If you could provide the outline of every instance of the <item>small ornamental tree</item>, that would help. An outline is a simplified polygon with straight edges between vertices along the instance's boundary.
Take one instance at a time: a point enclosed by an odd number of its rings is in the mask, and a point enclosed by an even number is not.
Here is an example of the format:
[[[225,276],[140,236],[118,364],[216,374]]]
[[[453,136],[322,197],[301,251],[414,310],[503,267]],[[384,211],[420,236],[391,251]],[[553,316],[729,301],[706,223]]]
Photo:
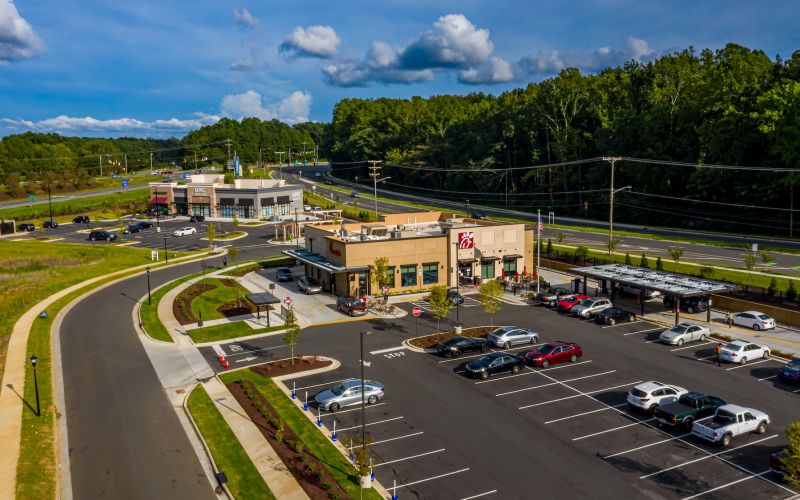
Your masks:
[[[383,293],[383,287],[394,285],[394,277],[390,272],[388,264],[388,257],[377,257],[370,267],[370,273],[373,280],[381,293]],[[384,294],[384,303],[388,302],[388,294]]]
[[[787,289],[786,292],[786,298],[790,301],[795,301],[797,297],[797,291],[794,284],[794,280],[789,280],[789,284]]]
[[[239,224],[239,222],[238,215],[234,215],[232,222],[233,230],[234,233],[237,232]]]
[[[481,284],[479,290],[479,300],[483,306],[486,313],[490,315],[490,326],[493,326],[493,316],[502,309],[501,303],[499,299],[503,292],[501,285],[496,280],[488,280]]]
[[[673,272],[677,272],[677,267],[681,259],[684,252],[683,247],[678,246],[668,248],[668,252],[674,262]]]
[[[291,352],[292,363],[294,366],[294,345],[300,340],[301,329],[292,306],[289,306],[285,317],[284,326],[285,332],[282,337],[284,344],[290,348]]]
[[[775,259],[766,251],[762,251],[761,256],[761,260],[763,265],[765,266],[769,266],[773,264]]]
[[[620,243],[620,239],[618,238],[614,238],[610,240],[609,240],[606,245],[609,251],[609,255],[613,256],[617,247]]]
[[[585,265],[586,257],[588,256],[589,252],[588,248],[583,245],[581,245],[576,248],[574,252],[575,260],[576,262],[581,259]]]
[[[777,290],[777,282],[776,278],[772,278],[769,284],[768,290],[767,291],[769,296],[773,296],[776,294]]]
[[[656,269],[659,271],[663,271],[663,264],[660,256],[658,256],[656,262]]]
[[[216,231],[215,225],[211,222],[207,227],[207,238],[209,242],[209,245],[213,247]]]
[[[630,254],[627,252],[626,251],[624,263],[627,265],[632,265]]]
[[[784,454],[782,458],[787,474],[786,480],[794,487],[800,487],[800,422],[794,422],[787,427],[784,432],[788,440],[788,446],[784,450]]]
[[[553,247],[552,240],[549,238],[548,237],[546,248],[546,253],[549,257],[553,252]]]
[[[641,256],[640,263],[639,261],[639,266],[645,268],[649,268],[649,261],[645,253],[642,253]]]
[[[453,306],[452,302],[447,295],[447,287],[443,285],[438,285],[431,288],[430,294],[427,299],[430,305],[430,310],[432,314],[437,321],[437,332],[440,332],[440,320],[446,318]]]

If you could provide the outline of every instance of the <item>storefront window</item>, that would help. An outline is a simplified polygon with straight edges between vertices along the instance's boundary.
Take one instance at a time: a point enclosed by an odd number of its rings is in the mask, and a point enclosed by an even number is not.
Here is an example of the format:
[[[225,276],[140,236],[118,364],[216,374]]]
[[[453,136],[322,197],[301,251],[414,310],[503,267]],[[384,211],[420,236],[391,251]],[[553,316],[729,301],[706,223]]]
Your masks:
[[[395,288],[395,266],[390,266],[386,268],[384,284],[390,288]]]
[[[191,204],[192,215],[200,215],[208,217],[212,216],[211,215],[211,210],[209,204]]]
[[[504,260],[503,263],[503,267],[505,275],[515,274],[517,271],[517,262],[516,258],[511,260]]]
[[[417,286],[417,265],[407,265],[405,266],[401,266],[401,286],[405,287],[410,286]]]
[[[426,264],[423,264],[422,268],[423,272],[423,284],[434,284],[438,283],[438,263],[430,263]]]
[[[481,279],[491,279],[495,278],[495,265],[493,261],[487,262],[481,262]]]

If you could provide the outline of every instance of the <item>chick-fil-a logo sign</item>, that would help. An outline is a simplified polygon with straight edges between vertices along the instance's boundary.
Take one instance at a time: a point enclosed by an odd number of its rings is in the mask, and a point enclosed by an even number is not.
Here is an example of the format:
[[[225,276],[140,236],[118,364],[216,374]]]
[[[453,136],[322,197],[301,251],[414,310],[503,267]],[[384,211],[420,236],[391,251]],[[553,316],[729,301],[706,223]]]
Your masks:
[[[459,235],[458,249],[470,249],[474,248],[474,232],[461,232]]]

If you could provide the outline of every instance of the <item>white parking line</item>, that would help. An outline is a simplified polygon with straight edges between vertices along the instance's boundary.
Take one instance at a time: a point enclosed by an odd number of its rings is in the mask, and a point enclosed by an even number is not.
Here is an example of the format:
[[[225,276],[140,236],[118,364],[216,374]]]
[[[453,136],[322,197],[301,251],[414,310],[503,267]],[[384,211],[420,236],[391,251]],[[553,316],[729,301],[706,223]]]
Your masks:
[[[718,342],[712,341],[709,342],[703,342],[705,343],[691,345],[677,348],[673,349],[670,349],[670,353],[671,352],[688,349],[710,344],[714,344]]]
[[[369,354],[373,355],[380,354],[388,353],[402,350],[406,350],[408,348],[405,346],[397,346],[399,347],[394,347],[380,350],[372,351]]]
[[[559,384],[559,382],[553,382],[549,383],[536,386],[528,387],[512,391],[496,394],[497,397],[503,396],[507,395],[526,391]],[[560,382],[568,382],[600,376],[605,375],[616,372],[615,370],[608,371],[596,374],[579,377],[574,378],[562,381]]]
[[[638,425],[644,422],[649,422],[655,420],[655,417],[647,420],[636,420],[635,422],[614,428],[578,437],[571,440],[576,441],[585,439],[591,437],[604,434],[618,430]]]
[[[372,468],[383,466],[417,458],[437,453],[445,451],[445,448],[440,449],[422,453],[415,455],[385,462],[374,464]]]
[[[627,403],[622,403],[622,404],[611,406],[609,406],[602,408],[573,415],[552,420],[544,422],[546,424],[554,423],[590,414],[617,408],[624,406],[627,406]]]
[[[421,432],[417,432],[406,435],[399,436],[382,440],[372,442],[371,445],[375,445],[393,441],[421,435],[425,432],[423,431],[419,431]]]
[[[556,399],[538,403],[524,406],[517,408],[520,410],[552,403],[554,403],[574,398],[593,394],[622,387],[626,387],[640,383],[643,381],[640,380],[629,383],[623,384],[617,386],[605,388],[597,390],[579,393],[574,395]],[[562,384],[562,382],[555,381],[560,384]]]
[[[330,385],[348,380],[352,380],[348,378],[349,379],[344,379],[331,381],[323,383],[317,384],[302,387],[298,387],[294,390],[298,391],[311,388],[323,386]]]
[[[762,381],[772,379],[777,377],[777,375],[771,375],[773,376],[766,377],[759,379],[758,380],[758,381]]]
[[[402,484],[396,487],[399,488],[410,486],[421,483],[441,478],[468,471],[471,468],[465,468],[459,470],[439,475],[424,479]]]
[[[496,493],[499,491],[495,489],[496,490],[493,490],[482,493],[461,499],[462,500],[471,500],[485,496]]]
[[[658,328],[655,328],[637,331],[625,333],[623,336],[634,335],[632,334],[643,333],[647,333],[660,330],[664,330],[663,326]]]
[[[751,479],[767,474],[771,470],[767,470],[760,473],[751,475],[722,485],[702,492],[688,497],[685,497],[681,500],[688,500],[696,498],[707,494],[742,482]]]
[[[641,323],[644,321],[642,320],[637,320],[632,322],[626,323],[618,323],[614,325],[610,325],[602,326],[601,328],[603,329],[608,328],[612,328],[620,326],[628,325],[632,324]]]
[[[376,425],[384,423],[399,420],[405,417],[401,416],[392,418],[368,423],[364,424],[364,427]],[[339,429],[340,432],[343,432],[355,429],[361,428],[362,425],[352,426],[353,427]]]
[[[695,358],[696,360],[701,361],[707,360],[712,358],[716,358],[718,356],[715,354],[710,356],[699,358]]]
[[[479,381],[475,382],[476,386],[478,384],[500,381],[522,376],[526,376],[542,372],[556,370],[560,369],[579,365],[592,362],[592,360],[588,360],[580,362],[573,363],[569,363],[565,365],[549,368],[537,370],[527,367],[529,371],[519,374]]]
[[[681,439],[692,435],[691,432],[682,435],[641,446],[631,449],[619,452],[603,457],[605,459],[611,458],[639,450],[672,441],[677,439]]]
[[[334,413],[326,413],[321,415],[322,418],[327,417],[333,417],[340,414],[349,412],[360,411],[361,409],[360,407],[346,410],[339,410]],[[387,403],[378,403],[374,404],[365,406],[366,409],[373,408],[384,405]]]
[[[732,448],[728,449],[702,457],[663,469],[646,475],[640,476],[640,479],[644,479],[670,471],[681,467],[687,465],[701,461],[737,450],[774,438],[778,436],[778,434],[774,434],[774,435],[764,438]]]
[[[522,346],[506,349],[496,349],[492,348],[490,352],[510,352],[518,350],[534,348],[545,344],[527,344]],[[446,363],[480,357],[485,355],[488,353],[482,353],[474,355],[457,357],[438,361],[439,364]]]
[[[734,370],[737,369],[747,367],[765,362],[770,361],[770,359],[762,359],[762,360],[754,362],[749,363],[741,364],[738,366],[727,368],[726,371]]]

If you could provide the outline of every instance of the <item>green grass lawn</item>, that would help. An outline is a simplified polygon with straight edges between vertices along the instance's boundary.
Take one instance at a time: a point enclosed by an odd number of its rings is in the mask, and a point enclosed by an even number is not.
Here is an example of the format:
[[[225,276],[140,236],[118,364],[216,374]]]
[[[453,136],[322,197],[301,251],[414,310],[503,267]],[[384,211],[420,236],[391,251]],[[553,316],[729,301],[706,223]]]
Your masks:
[[[244,231],[235,231],[222,235],[216,235],[215,240],[223,241],[235,238],[242,236],[246,234]]]
[[[173,342],[172,338],[163,325],[158,317],[157,309],[160,301],[166,293],[188,280],[194,277],[190,275],[171,282],[162,286],[151,294],[151,303],[149,306],[146,300],[140,305],[140,317],[147,335],[154,339],[166,342]]]
[[[282,330],[283,326],[274,326],[257,329],[253,329],[242,321],[237,321],[228,323],[195,329],[187,330],[187,333],[195,343],[201,343],[218,341]]]
[[[369,203],[365,202],[363,203],[359,202],[359,208],[341,202],[337,203],[331,201],[321,196],[306,191],[304,194],[304,203],[317,206],[321,206],[327,209],[342,209],[343,217],[366,222],[378,220],[371,209]]]
[[[345,491],[349,498],[358,498],[360,489],[356,472],[349,460],[319,431],[275,384],[272,380],[258,375],[249,370],[240,370],[219,376],[226,384],[240,380],[251,380],[256,387],[274,407],[289,428],[301,439],[305,446],[309,450],[324,463],[332,476]],[[363,491],[363,498],[377,500],[381,498],[377,491],[371,488]]]
[[[204,293],[192,300],[191,305],[192,312],[196,318],[202,318],[204,321],[224,318],[225,316],[216,309],[224,304],[237,301],[241,297],[242,303],[246,302],[245,295],[250,292],[239,284],[234,287],[225,286],[218,278],[208,278],[201,281],[205,284],[214,285],[215,288]]]
[[[52,211],[55,219],[65,222],[73,217],[59,217],[77,214],[97,214],[105,212],[111,212],[115,209],[128,209],[131,204],[145,204],[149,198],[149,190],[144,190],[74,199],[65,201],[53,201],[52,206]],[[35,205],[0,209],[0,219],[14,219],[18,221],[36,219],[42,219],[49,217],[50,209],[47,203]]]
[[[187,406],[195,422],[207,444],[219,470],[224,473],[228,479],[227,485],[236,499],[271,499],[275,497],[267,485],[226,422],[209,397],[202,385],[198,385],[189,395]]]

